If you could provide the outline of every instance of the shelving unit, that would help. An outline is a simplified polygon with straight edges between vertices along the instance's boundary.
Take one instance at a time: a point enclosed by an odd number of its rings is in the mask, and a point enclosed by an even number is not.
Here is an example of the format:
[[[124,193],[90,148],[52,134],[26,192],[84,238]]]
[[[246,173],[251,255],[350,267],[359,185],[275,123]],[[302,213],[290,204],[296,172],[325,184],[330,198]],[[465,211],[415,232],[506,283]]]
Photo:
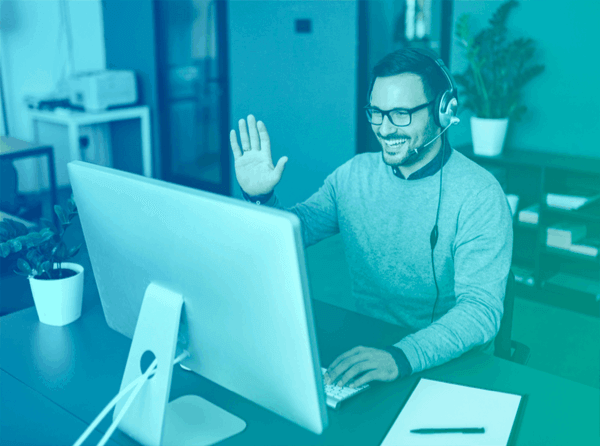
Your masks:
[[[566,210],[547,206],[546,197],[548,193],[571,195],[595,196],[600,195],[600,158],[570,156],[506,148],[503,154],[495,157],[475,156],[471,146],[461,146],[456,149],[494,174],[507,194],[514,194],[520,197],[514,223],[513,269],[519,271],[528,270],[532,272],[533,284],[518,283],[516,292],[519,296],[600,317],[600,255],[590,256],[552,247],[546,246],[547,228],[560,221],[585,224],[589,237],[600,239],[600,199],[593,200],[576,210]],[[539,202],[539,224],[522,223],[518,219],[518,213],[525,208]]]

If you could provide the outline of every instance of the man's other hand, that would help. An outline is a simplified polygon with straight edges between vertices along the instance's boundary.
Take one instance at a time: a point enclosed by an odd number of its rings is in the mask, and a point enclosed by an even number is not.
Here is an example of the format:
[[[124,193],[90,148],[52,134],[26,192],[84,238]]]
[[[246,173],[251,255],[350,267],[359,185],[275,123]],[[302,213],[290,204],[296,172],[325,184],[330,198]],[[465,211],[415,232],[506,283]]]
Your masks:
[[[391,354],[384,350],[360,346],[358,346],[344,353],[334,360],[329,367],[324,377],[325,384],[336,384],[341,387],[348,385],[351,387],[359,387],[375,380],[389,382],[394,380],[399,376],[399,371],[395,361]]]

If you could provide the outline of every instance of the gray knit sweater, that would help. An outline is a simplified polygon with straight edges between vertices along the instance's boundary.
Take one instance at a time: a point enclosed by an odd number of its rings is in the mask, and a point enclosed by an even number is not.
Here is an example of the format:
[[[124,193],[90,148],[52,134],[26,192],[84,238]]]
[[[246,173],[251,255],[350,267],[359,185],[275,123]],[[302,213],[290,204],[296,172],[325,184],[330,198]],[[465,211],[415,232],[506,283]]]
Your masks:
[[[439,222],[439,237],[434,253],[436,275],[440,293],[432,324],[431,320],[436,294],[431,262],[430,234],[434,225],[438,201],[440,173],[414,180],[405,180],[394,175],[392,168],[384,164],[381,153],[368,153],[357,155],[330,174],[320,189],[307,200],[288,209],[300,218],[304,245],[309,246],[337,233],[341,233],[352,282],[352,297],[357,308],[364,314],[405,327],[414,333],[394,344],[404,352],[414,373],[447,362],[473,348],[490,342],[498,332],[503,312],[503,298],[511,261],[513,237],[510,211],[501,186],[490,173],[458,152],[454,151],[443,169],[443,186]],[[264,205],[282,208],[274,194]]]

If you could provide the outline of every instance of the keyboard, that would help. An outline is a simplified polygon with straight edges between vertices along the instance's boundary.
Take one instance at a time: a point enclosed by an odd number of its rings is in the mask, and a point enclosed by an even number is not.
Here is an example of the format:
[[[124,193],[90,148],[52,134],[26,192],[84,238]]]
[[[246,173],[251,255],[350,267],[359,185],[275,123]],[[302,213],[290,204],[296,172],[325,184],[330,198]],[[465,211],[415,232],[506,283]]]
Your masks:
[[[368,384],[355,388],[351,388],[347,386],[341,387],[336,386],[338,385],[327,385],[323,383],[326,396],[326,404],[330,407],[334,409],[338,409],[341,403],[347,399],[367,389],[369,386]],[[189,371],[192,370],[180,364],[179,364],[182,369]],[[322,375],[324,375],[327,369],[321,367]]]
[[[324,388],[326,396],[326,404],[333,409],[337,409],[342,402],[351,397],[360,393],[368,388],[370,386],[368,384],[355,388],[351,388],[347,386],[341,387],[336,386],[338,385],[325,385],[324,383]],[[321,368],[323,376],[328,369]]]

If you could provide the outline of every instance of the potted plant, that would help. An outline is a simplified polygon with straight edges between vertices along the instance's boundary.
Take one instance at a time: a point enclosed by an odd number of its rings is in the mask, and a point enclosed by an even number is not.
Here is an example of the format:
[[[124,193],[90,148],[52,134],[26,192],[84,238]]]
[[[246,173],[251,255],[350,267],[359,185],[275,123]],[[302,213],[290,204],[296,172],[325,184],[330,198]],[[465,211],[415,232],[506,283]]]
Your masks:
[[[72,197],[68,202],[66,210],[57,204],[54,209],[60,223],[60,230],[49,220],[40,218],[40,225],[29,228],[19,222],[9,219],[0,220],[0,255],[4,258],[10,258],[17,262],[15,273],[28,277],[38,315],[41,322],[49,325],[64,326],[76,320],[81,316],[84,268],[80,265],[66,262],[79,252],[82,244],[68,249],[64,239],[64,233],[78,213]]]
[[[467,14],[461,15],[457,22],[456,29],[459,44],[465,49],[468,66],[464,73],[454,75],[457,82],[463,89],[464,106],[474,112],[475,116],[471,118],[471,125],[474,153],[493,157],[501,153],[509,120],[518,121],[526,110],[526,106],[521,103],[521,91],[524,85],[544,71],[544,65],[532,63],[535,51],[534,41],[526,37],[508,41],[506,22],[509,14],[518,4],[516,0],[510,0],[500,5],[489,21],[489,26],[480,31],[477,35],[472,36],[469,21],[471,17]]]

